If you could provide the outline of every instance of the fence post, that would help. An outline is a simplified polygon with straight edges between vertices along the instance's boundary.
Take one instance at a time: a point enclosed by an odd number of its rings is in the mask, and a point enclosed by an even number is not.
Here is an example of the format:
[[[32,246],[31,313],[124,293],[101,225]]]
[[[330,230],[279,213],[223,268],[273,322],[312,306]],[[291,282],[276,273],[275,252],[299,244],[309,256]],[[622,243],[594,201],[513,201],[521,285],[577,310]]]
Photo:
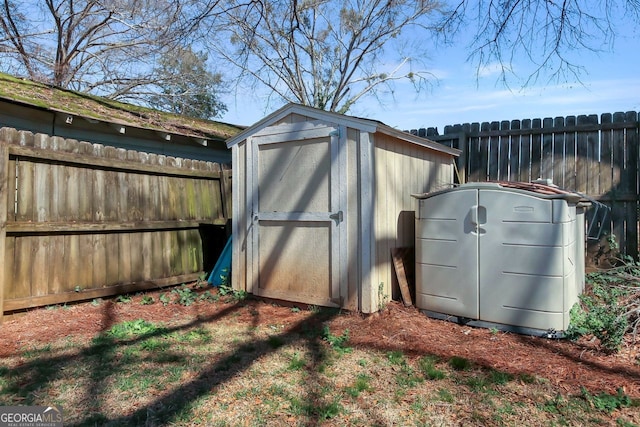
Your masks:
[[[8,144],[0,140],[0,260],[2,267],[0,270],[0,325],[3,321],[4,309],[5,275],[6,263],[5,257],[6,239],[7,213],[7,206],[9,193],[8,184],[9,151]]]
[[[467,159],[469,148],[469,144],[467,143],[468,137],[470,130],[470,124],[464,123],[458,137],[458,146],[457,148],[461,150],[460,156],[458,158],[458,169],[460,184],[466,183],[467,179],[466,175],[467,163]]]
[[[232,217],[231,207],[231,202],[232,194],[231,185],[232,175],[233,171],[225,164],[221,165],[220,178],[221,193],[222,205],[222,211],[225,219],[228,220]]]

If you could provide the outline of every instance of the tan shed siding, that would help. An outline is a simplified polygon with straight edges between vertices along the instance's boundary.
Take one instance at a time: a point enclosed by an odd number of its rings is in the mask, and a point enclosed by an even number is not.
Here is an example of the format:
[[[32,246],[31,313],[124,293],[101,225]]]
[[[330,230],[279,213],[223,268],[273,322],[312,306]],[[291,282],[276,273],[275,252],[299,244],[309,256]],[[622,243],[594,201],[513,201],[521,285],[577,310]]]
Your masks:
[[[359,215],[359,190],[358,192],[359,180],[358,168],[359,160],[359,151],[358,147],[359,139],[359,132],[354,129],[348,129],[347,134],[347,168],[346,173],[347,199],[346,214],[345,219],[347,222],[347,255],[349,258],[347,261],[347,286],[346,295],[343,303],[343,307],[349,310],[358,310],[359,306],[359,287],[358,285],[361,281],[360,273],[359,248],[359,232],[358,234],[360,220]]]
[[[232,231],[233,239],[238,243],[248,241],[247,231],[248,215],[246,211],[248,194],[246,185],[247,181],[247,165],[246,140],[233,147],[234,174],[232,183],[233,211],[233,227]],[[247,281],[247,244],[234,244],[234,252],[232,258],[232,285],[235,289],[248,290]]]
[[[453,181],[452,157],[417,145],[397,140],[381,134],[376,134],[375,147],[375,180],[376,180],[374,225],[376,254],[375,258],[374,283],[376,287],[383,283],[382,296],[392,296],[393,271],[391,261],[391,249],[398,247],[414,247],[414,221],[415,201],[410,194],[434,191],[438,189],[449,187]]]
[[[284,117],[281,119],[269,125],[269,127],[276,126],[283,124],[290,124],[303,122],[310,121],[314,121],[315,119],[304,115],[298,114],[292,113],[294,114],[289,114]]]

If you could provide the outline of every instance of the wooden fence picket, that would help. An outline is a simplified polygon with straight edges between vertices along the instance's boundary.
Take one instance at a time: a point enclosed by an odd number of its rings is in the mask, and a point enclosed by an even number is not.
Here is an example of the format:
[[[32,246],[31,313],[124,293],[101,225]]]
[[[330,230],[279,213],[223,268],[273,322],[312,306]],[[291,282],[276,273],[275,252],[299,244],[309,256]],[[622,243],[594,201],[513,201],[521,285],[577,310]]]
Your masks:
[[[3,128],[0,132],[0,259],[3,263],[0,278],[0,322],[4,313],[40,306],[99,297],[176,284],[197,279],[205,268],[203,246],[205,226],[225,227],[229,218],[226,195],[230,194],[231,171],[222,172],[217,164],[145,153]],[[217,243],[221,251],[225,241]]]
[[[557,185],[568,190],[577,191],[609,206],[611,210],[608,216],[594,216],[591,220],[597,222],[592,229],[605,231],[616,236],[624,254],[638,257],[638,216],[640,184],[638,170],[639,161],[640,123],[637,111],[588,115],[487,122],[445,126],[443,136],[433,128],[413,130],[413,134],[422,134],[435,141],[451,146],[453,141],[462,140],[459,147],[465,151],[461,157],[465,160],[457,166],[465,171],[466,181],[475,182],[505,180],[526,182],[540,178],[550,179]]]

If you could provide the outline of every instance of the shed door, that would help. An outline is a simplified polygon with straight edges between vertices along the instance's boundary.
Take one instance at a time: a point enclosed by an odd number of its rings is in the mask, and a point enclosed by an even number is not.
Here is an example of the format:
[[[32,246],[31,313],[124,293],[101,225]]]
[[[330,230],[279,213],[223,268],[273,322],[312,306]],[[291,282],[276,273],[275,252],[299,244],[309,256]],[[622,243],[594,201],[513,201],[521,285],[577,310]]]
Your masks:
[[[542,329],[555,328],[559,330],[564,329],[563,325],[565,257],[564,246],[569,243],[562,240],[568,237],[563,231],[567,218],[559,218],[558,222],[553,221],[554,211],[559,212],[568,204],[563,200],[550,200],[514,192],[486,190],[479,191],[479,205],[486,206],[487,218],[478,226],[485,232],[481,234],[479,251],[480,297],[480,318],[486,321]]]
[[[341,243],[345,228],[344,215],[340,194],[341,180],[345,154],[340,149],[338,129],[324,125],[295,124],[275,126],[272,135],[266,130],[252,138],[253,151],[252,160],[254,178],[253,211],[253,293],[261,296],[328,306],[340,305],[341,255]]]
[[[484,220],[484,212],[478,205],[478,192],[474,189],[463,189],[444,193],[420,201],[419,215],[416,232],[416,252],[417,306],[427,310],[475,319],[479,318],[478,259],[478,223]]]

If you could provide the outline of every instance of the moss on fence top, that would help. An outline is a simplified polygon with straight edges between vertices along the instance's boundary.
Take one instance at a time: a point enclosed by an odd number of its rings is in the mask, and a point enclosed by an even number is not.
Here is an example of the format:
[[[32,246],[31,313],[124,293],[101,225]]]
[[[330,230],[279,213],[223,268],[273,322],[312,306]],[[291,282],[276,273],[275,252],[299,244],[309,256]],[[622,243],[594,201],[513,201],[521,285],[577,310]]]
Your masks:
[[[63,89],[0,73],[0,97],[5,99],[56,112],[66,113],[100,121],[170,133],[179,134],[209,139],[225,140],[241,131],[244,127],[208,120],[198,119],[160,111],[74,91]]]

